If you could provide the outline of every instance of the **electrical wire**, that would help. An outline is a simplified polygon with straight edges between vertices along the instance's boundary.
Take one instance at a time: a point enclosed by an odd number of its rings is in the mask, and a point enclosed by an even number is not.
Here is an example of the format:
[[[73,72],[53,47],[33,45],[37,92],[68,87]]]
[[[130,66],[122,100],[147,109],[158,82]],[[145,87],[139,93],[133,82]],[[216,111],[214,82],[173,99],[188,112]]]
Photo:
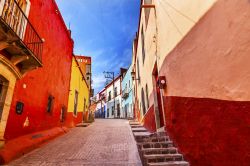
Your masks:
[[[183,35],[182,33],[176,24],[171,17],[165,8],[163,8],[164,12],[166,13],[169,18],[169,19],[175,27],[178,32],[182,37]],[[160,0],[159,2],[162,4]]]
[[[168,0],[164,0],[166,1],[163,1],[164,2],[170,7],[173,9],[178,13],[190,21],[194,23],[196,23],[196,21],[195,21],[191,18],[190,17],[183,13],[172,5],[168,2],[167,1]]]

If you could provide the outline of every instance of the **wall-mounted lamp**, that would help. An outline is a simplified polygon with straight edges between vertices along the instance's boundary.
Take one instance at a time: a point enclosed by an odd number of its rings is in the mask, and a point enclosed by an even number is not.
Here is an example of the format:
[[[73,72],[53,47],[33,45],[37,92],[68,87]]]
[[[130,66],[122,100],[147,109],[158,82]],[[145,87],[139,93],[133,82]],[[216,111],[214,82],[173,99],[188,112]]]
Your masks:
[[[157,82],[157,86],[161,89],[165,89],[166,87],[167,82],[166,81],[166,77],[164,76],[159,76]]]
[[[131,73],[132,80],[140,80],[140,78],[136,78],[136,74],[134,70],[132,70]]]

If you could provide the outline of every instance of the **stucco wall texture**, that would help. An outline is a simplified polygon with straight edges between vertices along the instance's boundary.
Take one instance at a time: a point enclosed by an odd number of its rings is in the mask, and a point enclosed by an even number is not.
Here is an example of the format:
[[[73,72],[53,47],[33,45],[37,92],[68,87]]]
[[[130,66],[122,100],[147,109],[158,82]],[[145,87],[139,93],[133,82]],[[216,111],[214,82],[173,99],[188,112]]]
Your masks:
[[[70,79],[73,46],[73,42],[70,37],[62,18],[59,12],[58,8],[53,0],[31,0],[31,6],[29,15],[29,19],[40,36],[45,39],[42,58],[43,58],[43,67],[30,72],[22,79],[17,81],[15,88],[5,135],[5,139],[9,140],[22,135],[37,131],[52,128],[50,127],[60,126],[60,113],[63,105],[67,107]],[[46,112],[49,94],[55,97],[52,115]],[[17,115],[15,112],[16,101],[20,101],[24,103],[24,111],[21,115]],[[25,121],[28,126],[24,126]],[[29,123],[26,122],[28,117]]]
[[[77,124],[82,122],[83,121],[83,117],[87,112],[88,114],[89,98],[89,91],[86,80],[82,78],[85,77],[81,71],[81,68],[77,62],[75,58],[72,58],[72,65],[71,74],[70,89],[69,94],[68,109],[66,118],[66,122],[67,126],[72,127],[73,127]],[[76,93],[75,95],[76,90],[78,92],[77,111],[76,115],[74,115],[75,97]],[[84,104],[85,102],[85,106]]]
[[[219,0],[193,28],[175,48],[174,50],[167,55],[161,68],[159,75],[166,76],[168,85],[164,93],[166,126],[168,132],[188,161],[194,166],[248,166],[250,162],[250,147],[249,143],[250,137],[250,70],[249,66],[250,58],[250,28],[250,4],[249,0],[235,1]]]

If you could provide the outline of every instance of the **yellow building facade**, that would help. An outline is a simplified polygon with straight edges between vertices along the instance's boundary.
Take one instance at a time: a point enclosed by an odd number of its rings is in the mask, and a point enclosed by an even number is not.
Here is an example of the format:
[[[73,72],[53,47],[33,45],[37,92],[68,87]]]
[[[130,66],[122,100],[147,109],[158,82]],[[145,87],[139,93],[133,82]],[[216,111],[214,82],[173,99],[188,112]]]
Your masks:
[[[75,55],[72,59],[71,75],[70,88],[68,105],[68,109],[67,116],[66,118],[69,123],[68,125],[72,127],[79,123],[80,123],[86,119],[87,116],[88,118],[89,98],[89,88],[85,78],[77,61],[75,57]]]

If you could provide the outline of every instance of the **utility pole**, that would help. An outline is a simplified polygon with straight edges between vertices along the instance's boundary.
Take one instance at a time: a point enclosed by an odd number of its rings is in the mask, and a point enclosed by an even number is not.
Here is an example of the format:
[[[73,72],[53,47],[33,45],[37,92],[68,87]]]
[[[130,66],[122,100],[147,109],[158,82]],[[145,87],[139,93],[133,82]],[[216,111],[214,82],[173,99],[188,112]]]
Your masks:
[[[115,87],[114,83],[115,85],[114,80],[114,72],[108,72],[104,71],[103,74],[104,72],[104,77],[107,79],[112,79],[113,88],[113,92],[114,106],[114,118],[115,116]]]

